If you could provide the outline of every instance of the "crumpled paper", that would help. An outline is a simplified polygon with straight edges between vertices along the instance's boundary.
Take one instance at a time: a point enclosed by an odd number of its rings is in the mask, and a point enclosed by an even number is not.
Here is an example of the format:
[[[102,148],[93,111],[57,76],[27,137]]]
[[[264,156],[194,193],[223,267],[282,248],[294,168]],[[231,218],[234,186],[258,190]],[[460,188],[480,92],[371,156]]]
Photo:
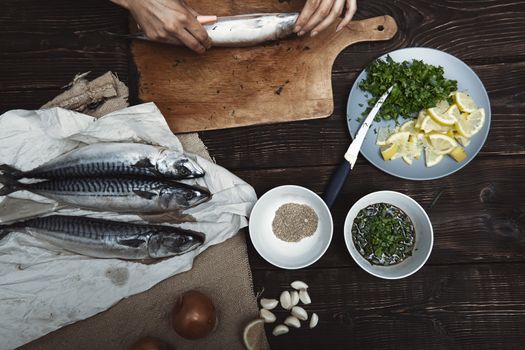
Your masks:
[[[184,212],[197,220],[175,225],[206,233],[206,242],[198,249],[183,255],[163,260],[150,265],[136,262],[113,259],[97,259],[71,253],[23,233],[13,232],[0,241],[0,316],[0,349],[12,349],[64,326],[89,317],[107,309],[123,298],[147,290],[159,282],[178,273],[191,269],[194,257],[210,246],[225,241],[247,225],[247,218],[256,198],[255,190],[242,180],[218,165],[195,155],[191,155],[204,169],[207,175],[200,179],[187,181],[208,187],[213,194],[212,200]],[[8,164],[25,171],[38,166],[62,154],[85,144],[100,142],[140,142],[163,146],[179,151],[183,149],[176,136],[172,134],[158,108],[151,102],[118,111],[97,119],[75,112],[59,108],[32,111],[12,110],[0,116],[0,164]],[[116,220],[141,221],[142,217],[104,212],[93,212],[72,208],[62,208],[53,201],[24,191],[0,198],[0,223],[15,218],[19,219],[30,214],[41,214],[52,211],[65,215],[82,215]]]

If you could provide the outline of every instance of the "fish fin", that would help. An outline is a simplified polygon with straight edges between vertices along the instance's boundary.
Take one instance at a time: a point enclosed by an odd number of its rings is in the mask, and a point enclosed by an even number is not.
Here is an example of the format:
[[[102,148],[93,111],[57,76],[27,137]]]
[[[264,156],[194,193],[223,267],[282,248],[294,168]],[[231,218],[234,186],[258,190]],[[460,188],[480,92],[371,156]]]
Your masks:
[[[153,164],[149,158],[144,158],[132,165],[132,167],[141,168],[155,168],[154,164]]]
[[[119,240],[119,244],[134,248],[138,248],[139,247],[143,244],[146,243],[144,239],[135,238],[131,238],[129,239],[123,239]]]
[[[0,164],[0,170],[2,173],[2,175],[17,179],[18,178],[22,177],[23,172],[9,165],[5,164]]]
[[[15,192],[21,189],[22,187],[20,183],[14,179],[8,176],[4,175],[0,175],[0,184],[4,185],[0,189],[0,196],[5,196],[13,192]]]
[[[137,190],[132,191],[137,195],[143,198],[150,200],[157,196],[157,193],[145,191]]]

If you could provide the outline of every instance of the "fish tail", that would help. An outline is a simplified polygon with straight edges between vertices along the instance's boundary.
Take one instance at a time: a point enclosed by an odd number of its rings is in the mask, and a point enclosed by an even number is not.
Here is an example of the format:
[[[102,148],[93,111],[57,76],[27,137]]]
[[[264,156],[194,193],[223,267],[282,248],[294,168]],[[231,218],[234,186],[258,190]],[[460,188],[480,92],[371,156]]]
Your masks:
[[[7,176],[11,178],[16,179],[21,178],[23,174],[23,172],[9,165],[5,164],[0,164],[0,170],[2,173],[2,175]]]
[[[13,192],[15,192],[23,188],[23,185],[17,181],[17,180],[5,175],[0,175],[0,183],[3,187],[0,188],[0,196],[5,196]]]

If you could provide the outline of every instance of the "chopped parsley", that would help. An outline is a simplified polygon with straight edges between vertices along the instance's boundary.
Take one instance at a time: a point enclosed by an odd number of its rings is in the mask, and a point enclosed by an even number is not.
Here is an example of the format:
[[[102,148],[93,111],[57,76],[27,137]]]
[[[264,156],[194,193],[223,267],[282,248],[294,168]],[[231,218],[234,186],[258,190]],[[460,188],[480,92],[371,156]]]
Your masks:
[[[373,96],[368,101],[368,107],[362,114],[367,115],[380,97],[390,86],[395,85],[390,95],[383,105],[377,116],[380,120],[397,120],[398,116],[409,117],[414,117],[416,113],[423,109],[434,107],[439,101],[448,99],[450,93],[457,90],[457,81],[447,79],[443,76],[444,72],[443,68],[427,64],[419,60],[396,62],[389,56],[384,60],[376,60],[367,69],[367,78],[360,83],[359,87]]]

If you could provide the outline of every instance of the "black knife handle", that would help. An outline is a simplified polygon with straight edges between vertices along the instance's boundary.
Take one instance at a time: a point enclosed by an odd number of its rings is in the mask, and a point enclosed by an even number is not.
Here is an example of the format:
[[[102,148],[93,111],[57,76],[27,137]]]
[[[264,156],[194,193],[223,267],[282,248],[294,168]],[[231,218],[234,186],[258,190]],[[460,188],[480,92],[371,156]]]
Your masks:
[[[331,178],[323,196],[323,199],[329,208],[332,207],[337,197],[345,183],[348,176],[351,170],[350,163],[345,160],[339,166]]]

